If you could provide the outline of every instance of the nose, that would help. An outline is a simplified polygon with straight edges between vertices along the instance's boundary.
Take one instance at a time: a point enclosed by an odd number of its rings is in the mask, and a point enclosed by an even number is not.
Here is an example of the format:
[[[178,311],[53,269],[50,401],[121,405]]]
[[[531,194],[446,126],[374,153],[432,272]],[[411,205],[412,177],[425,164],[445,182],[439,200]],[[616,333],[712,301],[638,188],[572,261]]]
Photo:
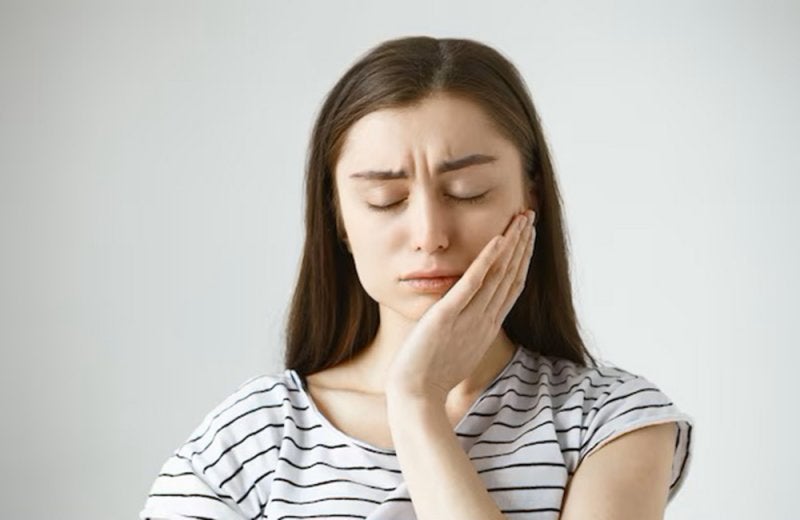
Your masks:
[[[421,251],[431,253],[440,250],[446,250],[449,246],[449,232],[448,228],[450,224],[444,203],[439,201],[436,194],[425,194],[419,193],[417,200],[410,203],[411,207],[409,212],[410,218],[409,224],[410,228],[411,245],[414,251]]]

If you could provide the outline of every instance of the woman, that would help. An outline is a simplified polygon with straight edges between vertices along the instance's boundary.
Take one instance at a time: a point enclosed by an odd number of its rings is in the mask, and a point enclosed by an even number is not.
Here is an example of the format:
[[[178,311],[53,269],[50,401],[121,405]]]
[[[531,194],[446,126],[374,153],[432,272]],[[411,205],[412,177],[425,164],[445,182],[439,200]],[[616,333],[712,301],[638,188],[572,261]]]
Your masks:
[[[165,462],[139,518],[422,518],[437,519],[537,518],[662,518],[666,504],[679,489],[688,470],[692,422],[648,379],[613,366],[600,367],[582,343],[573,307],[559,195],[543,133],[524,81],[511,63],[494,50],[476,41],[414,37],[386,41],[368,52],[344,74],[327,97],[314,127],[306,173],[306,239],[297,286],[289,315],[284,373],[252,377],[209,413],[184,444]]]

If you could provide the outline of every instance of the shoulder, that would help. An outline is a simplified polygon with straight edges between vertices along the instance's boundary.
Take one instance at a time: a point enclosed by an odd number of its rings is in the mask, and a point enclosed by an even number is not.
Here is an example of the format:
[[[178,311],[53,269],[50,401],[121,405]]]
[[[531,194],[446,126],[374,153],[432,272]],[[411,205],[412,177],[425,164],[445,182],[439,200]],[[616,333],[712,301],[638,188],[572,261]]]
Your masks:
[[[286,402],[291,401],[293,396],[298,390],[288,370],[270,374],[263,374],[251,377],[240,384],[206,414],[203,422],[210,423],[225,415],[229,415],[239,412],[255,413],[278,409]],[[197,429],[201,429],[202,424]]]
[[[245,437],[257,431],[262,441],[266,438],[280,439],[280,427],[289,410],[293,409],[299,392],[288,370],[279,373],[258,375],[247,379],[209,411],[191,433],[177,453],[197,459],[212,458],[216,452],[228,450],[233,442],[239,442]]]
[[[644,376],[611,364],[596,366],[585,366],[570,360],[553,356],[546,356],[538,353],[527,351],[521,360],[521,366],[528,378],[534,377],[540,389],[560,398],[560,402],[567,399],[573,402],[589,403],[598,405],[590,409],[598,411],[603,407],[626,398],[630,401],[658,401],[666,397],[658,387]]]
[[[537,379],[541,380],[540,392],[547,392],[552,399],[556,417],[564,431],[570,430],[578,435],[568,435],[572,449],[576,455],[569,465],[571,473],[588,457],[616,439],[628,433],[650,427],[647,434],[643,431],[637,433],[636,438],[641,439],[666,435],[670,436],[673,449],[670,483],[670,501],[680,488],[688,471],[691,458],[691,446],[694,418],[685,412],[654,382],[644,375],[630,371],[612,364],[601,366],[584,366],[565,359],[531,353],[525,363],[538,374]]]
[[[553,356],[549,356],[524,349],[519,361],[518,372],[523,379],[534,380],[540,391],[546,392],[565,400],[586,402],[599,400],[608,395],[621,385],[634,381],[642,376],[612,365],[600,366],[585,366],[568,359]]]
[[[195,427],[181,449],[188,449],[189,445],[203,445],[211,442],[218,437],[228,431],[234,431],[246,428],[251,424],[251,419],[273,415],[280,410],[286,400],[290,399],[293,384],[290,378],[284,373],[258,375],[245,380],[212,407]]]
[[[280,373],[259,375],[247,379],[209,410],[185,440],[164,463],[152,486],[145,507],[139,516],[157,518],[161,515],[213,513],[215,518],[240,518],[236,515],[256,516],[263,505],[254,485],[259,478],[272,472],[277,462],[286,417],[295,409],[298,390],[288,370]]]

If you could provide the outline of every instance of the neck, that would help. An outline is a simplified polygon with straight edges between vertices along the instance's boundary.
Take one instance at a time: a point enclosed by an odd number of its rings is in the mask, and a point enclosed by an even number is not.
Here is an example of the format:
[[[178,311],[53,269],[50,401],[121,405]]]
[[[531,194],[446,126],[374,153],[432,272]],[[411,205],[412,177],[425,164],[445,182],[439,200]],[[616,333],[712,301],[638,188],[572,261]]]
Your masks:
[[[381,308],[381,323],[373,341],[353,359],[346,363],[352,367],[358,382],[358,390],[364,393],[380,395],[385,394],[386,374],[397,350],[402,347],[403,342],[416,322],[408,320],[392,312]],[[483,390],[509,362],[516,350],[516,346],[501,329],[474,371],[451,390],[451,396],[462,397],[474,396]]]

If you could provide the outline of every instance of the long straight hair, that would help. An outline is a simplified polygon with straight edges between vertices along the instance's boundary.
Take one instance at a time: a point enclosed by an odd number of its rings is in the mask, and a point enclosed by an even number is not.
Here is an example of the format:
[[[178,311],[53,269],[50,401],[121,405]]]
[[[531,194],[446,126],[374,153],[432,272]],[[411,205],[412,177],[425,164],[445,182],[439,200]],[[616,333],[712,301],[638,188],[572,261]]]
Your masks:
[[[287,317],[284,365],[304,377],[350,359],[370,344],[379,328],[379,305],[365,292],[358,278],[353,258],[346,245],[333,175],[346,133],[355,122],[374,110],[410,106],[438,92],[466,97],[483,108],[499,132],[515,144],[523,159],[526,185],[537,193],[536,244],[523,291],[502,324],[510,340],[531,351],[572,361],[582,366],[599,366],[582,341],[573,304],[566,241],[560,197],[546,141],[528,89],[515,66],[495,49],[474,40],[417,36],[388,40],[370,49],[347,70],[326,96],[314,124],[305,167],[305,240],[297,282]]]

